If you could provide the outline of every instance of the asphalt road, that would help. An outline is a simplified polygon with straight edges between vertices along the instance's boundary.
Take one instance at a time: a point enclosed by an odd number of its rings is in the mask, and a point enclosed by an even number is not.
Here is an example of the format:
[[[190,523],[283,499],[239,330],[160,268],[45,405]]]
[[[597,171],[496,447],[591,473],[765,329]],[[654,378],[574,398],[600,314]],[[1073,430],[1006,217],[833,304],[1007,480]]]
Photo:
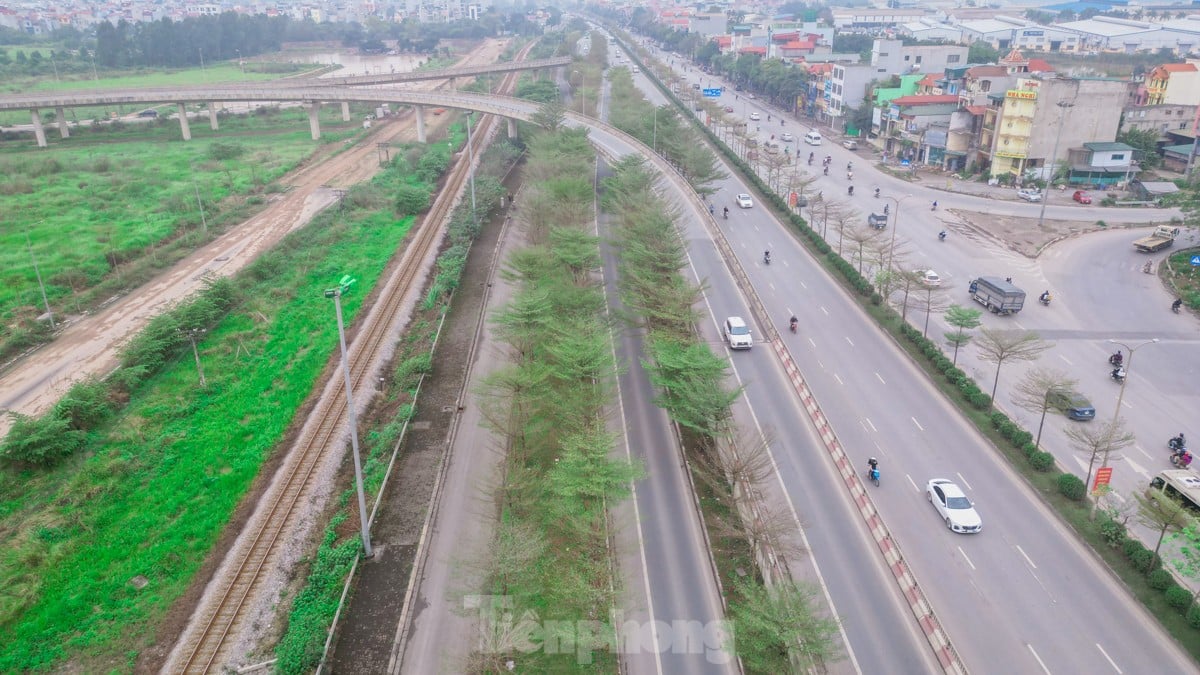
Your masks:
[[[734,210],[724,228],[758,292],[846,447],[881,459],[885,483],[873,495],[967,666],[976,672],[1132,672],[1154,663],[1154,672],[1193,672],[1195,667],[1094,559],[1056,520],[987,443],[969,428],[890,340],[886,339],[763,208]],[[933,476],[955,479],[979,507],[985,530],[976,536],[957,536],[945,530],[924,497],[924,483]],[[966,273],[953,269],[953,260],[973,245],[969,236],[938,244],[934,235],[942,226],[927,209],[915,209],[903,220],[901,233],[943,246],[944,252],[924,251],[964,286]],[[790,494],[807,517],[810,531],[817,522],[841,531],[854,527],[833,506],[846,496],[834,494],[811,511],[799,506],[801,498],[825,482],[814,472],[815,456],[805,472],[791,475],[781,467]],[[756,371],[747,389],[749,399],[762,387],[758,417],[779,420],[778,429],[795,428],[795,404],[779,395],[780,390]],[[835,576],[864,583],[870,566],[831,567],[821,563],[832,591]],[[765,348],[737,356],[738,367],[776,368]],[[897,641],[876,639],[854,645],[863,666],[868,651],[884,651],[893,658]],[[720,265],[699,264],[715,294],[723,287]],[[722,181],[715,203],[746,190],[737,180]],[[801,336],[786,335],[786,318],[794,313],[802,319]],[[1005,202],[1001,207],[1026,213],[1035,206]],[[760,252],[771,249],[775,264],[763,267]],[[716,314],[745,311],[732,302]],[[830,148],[835,167],[844,166],[837,150]],[[985,200],[955,194],[965,205]],[[692,241],[693,255],[705,245],[702,237]],[[821,549],[814,541],[812,554],[820,562]],[[837,592],[832,593],[840,612],[844,610]],[[938,201],[952,201],[939,192]],[[1008,261],[989,259],[998,266]]]

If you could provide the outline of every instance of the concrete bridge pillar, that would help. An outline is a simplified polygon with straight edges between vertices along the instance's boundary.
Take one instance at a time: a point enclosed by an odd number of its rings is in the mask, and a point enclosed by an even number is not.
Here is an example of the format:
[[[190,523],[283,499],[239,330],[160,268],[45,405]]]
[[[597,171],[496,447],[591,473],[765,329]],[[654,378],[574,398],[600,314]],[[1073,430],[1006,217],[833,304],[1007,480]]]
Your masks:
[[[426,143],[427,139],[425,123],[424,107],[420,106],[415,106],[417,129],[417,139],[419,143]]]
[[[48,146],[44,129],[41,122],[39,111],[37,108],[30,109],[32,123],[38,147],[46,147]]]
[[[211,101],[208,104],[210,127],[213,131],[217,131],[219,129],[218,114],[218,110],[220,106],[219,102]]]
[[[58,106],[56,109],[56,113],[57,125],[62,139],[68,139],[70,134],[65,115],[64,107]]]
[[[351,118],[350,115],[350,110],[349,103],[346,101],[341,102],[341,106],[342,122],[349,122]]]
[[[319,121],[320,101],[311,101],[309,104],[308,114],[310,127],[311,137],[314,141],[319,140],[321,135]]]
[[[518,137],[518,130],[516,120],[509,118],[507,121],[507,135],[509,139],[516,140]]]
[[[176,104],[177,106],[179,117],[182,137],[184,141],[190,141],[191,137],[190,128],[187,116],[186,104],[181,102]]]

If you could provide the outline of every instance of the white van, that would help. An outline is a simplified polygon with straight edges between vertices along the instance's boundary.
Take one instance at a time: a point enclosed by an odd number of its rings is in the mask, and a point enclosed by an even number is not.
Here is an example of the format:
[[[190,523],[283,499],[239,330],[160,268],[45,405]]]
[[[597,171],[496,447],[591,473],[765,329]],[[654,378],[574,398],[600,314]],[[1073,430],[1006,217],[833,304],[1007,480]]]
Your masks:
[[[821,135],[815,130],[809,132],[805,135],[804,139],[807,144],[817,146],[821,145],[822,139]]]

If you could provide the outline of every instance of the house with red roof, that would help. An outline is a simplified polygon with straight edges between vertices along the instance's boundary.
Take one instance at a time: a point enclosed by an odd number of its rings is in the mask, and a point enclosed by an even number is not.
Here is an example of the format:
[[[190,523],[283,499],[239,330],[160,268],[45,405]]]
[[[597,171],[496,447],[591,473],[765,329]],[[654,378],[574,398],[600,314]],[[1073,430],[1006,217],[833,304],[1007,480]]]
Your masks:
[[[1148,105],[1174,104],[1179,105],[1200,105],[1200,71],[1194,62],[1165,64],[1155,67],[1146,77],[1145,81],[1147,92],[1146,101]]]

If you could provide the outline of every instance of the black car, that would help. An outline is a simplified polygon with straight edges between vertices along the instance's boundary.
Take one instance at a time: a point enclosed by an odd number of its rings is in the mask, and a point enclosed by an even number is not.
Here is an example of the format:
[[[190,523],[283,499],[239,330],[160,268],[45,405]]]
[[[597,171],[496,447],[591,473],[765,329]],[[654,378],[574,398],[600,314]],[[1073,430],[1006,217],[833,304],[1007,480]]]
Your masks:
[[[1055,391],[1050,393],[1048,400],[1050,407],[1056,409],[1070,419],[1080,421],[1089,421],[1094,419],[1096,412],[1089,400],[1079,392]]]

